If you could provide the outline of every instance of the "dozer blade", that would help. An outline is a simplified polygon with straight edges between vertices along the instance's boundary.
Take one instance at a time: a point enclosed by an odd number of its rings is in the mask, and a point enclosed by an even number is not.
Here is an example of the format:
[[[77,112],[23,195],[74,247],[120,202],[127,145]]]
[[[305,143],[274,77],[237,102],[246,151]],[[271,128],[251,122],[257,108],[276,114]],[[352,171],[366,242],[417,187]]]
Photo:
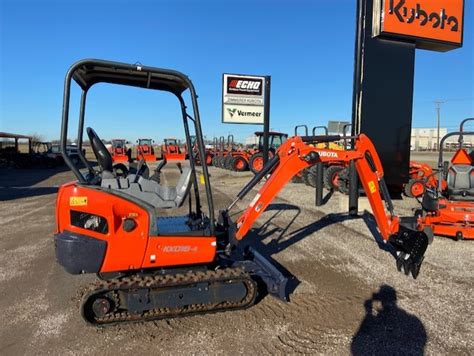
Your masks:
[[[396,266],[399,271],[403,269],[406,275],[410,274],[416,279],[419,273],[429,241],[427,234],[425,232],[411,229],[400,224],[400,229],[398,233],[390,237],[389,242],[392,246],[394,246],[397,252],[397,257]]]
[[[287,302],[287,294],[286,287],[288,280],[271,262],[250,246],[245,252],[245,259],[241,261],[236,262],[236,265],[241,267],[254,278],[261,280],[265,284],[267,292],[271,295]]]

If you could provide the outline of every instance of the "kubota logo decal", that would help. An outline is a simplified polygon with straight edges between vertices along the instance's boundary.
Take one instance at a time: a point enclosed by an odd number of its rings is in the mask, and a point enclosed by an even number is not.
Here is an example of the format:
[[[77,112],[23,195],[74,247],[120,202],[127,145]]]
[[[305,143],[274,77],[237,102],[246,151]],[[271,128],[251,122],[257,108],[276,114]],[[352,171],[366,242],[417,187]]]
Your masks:
[[[396,16],[399,22],[410,24],[417,22],[421,26],[430,26],[433,28],[447,29],[456,32],[459,28],[459,22],[456,16],[451,15],[450,17],[445,8],[442,8],[438,11],[425,11],[420,3],[416,3],[416,8],[405,6],[407,0],[390,0],[389,11],[389,15]]]
[[[227,77],[227,93],[232,94],[255,95],[262,96],[262,90],[263,80],[255,78],[235,77]]]

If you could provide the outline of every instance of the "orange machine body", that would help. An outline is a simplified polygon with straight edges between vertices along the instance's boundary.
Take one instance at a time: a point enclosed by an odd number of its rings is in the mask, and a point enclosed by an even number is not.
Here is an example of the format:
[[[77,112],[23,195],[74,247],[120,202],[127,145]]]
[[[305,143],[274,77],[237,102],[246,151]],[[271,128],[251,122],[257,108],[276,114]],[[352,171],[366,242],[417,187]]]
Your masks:
[[[145,140],[150,142],[150,144],[146,143],[142,143],[142,138],[137,141],[139,142],[137,148],[137,161],[141,161],[143,159],[147,162],[152,162],[156,161],[156,157],[154,151],[154,149],[151,143],[152,140],[146,139]]]
[[[114,163],[121,163],[128,162],[129,158],[127,154],[127,148],[125,144],[126,140],[124,139],[112,139],[112,147],[110,151],[111,151],[112,157]],[[119,143],[118,145],[116,144]]]
[[[344,162],[354,161],[361,182],[365,190],[382,237],[386,240],[399,229],[399,217],[388,215],[380,197],[379,182],[383,177],[383,168],[374,146],[368,137],[362,134],[355,140],[355,151],[346,151],[316,148],[303,142],[301,137],[296,136],[289,139],[281,145],[277,152],[280,162],[248,207],[237,221],[236,239],[241,240],[247,233],[255,221],[267,207],[272,200],[295,174],[315,164],[315,162],[309,162],[302,158],[315,151],[318,155],[318,161],[324,163],[333,161]],[[365,155],[371,156],[375,168],[371,169]]]
[[[405,188],[406,194],[410,197],[421,197],[425,192],[427,188],[434,189],[438,188],[438,175],[436,171],[428,164],[415,161],[410,161],[409,168],[409,173],[410,179],[408,187],[410,189]],[[447,182],[442,179],[441,184],[443,190],[447,188]]]
[[[423,224],[431,227],[434,233],[441,236],[453,237],[456,239],[474,239],[474,205],[472,200],[453,200],[446,198],[440,198],[438,204],[439,208],[433,212],[428,212],[423,218]],[[451,160],[451,165],[473,165],[473,160],[467,151],[461,147],[456,151]],[[442,194],[446,194],[447,182],[443,178],[441,190]]]
[[[57,233],[68,232],[86,236],[107,242],[107,246],[100,272],[108,272],[132,270],[170,266],[209,263],[214,260],[216,252],[216,238],[212,236],[163,236],[158,233],[150,236],[150,218],[155,219],[146,208],[115,194],[112,191],[83,186],[73,182],[62,185],[58,193],[57,204]],[[72,220],[74,212],[94,215],[106,220],[107,228],[104,233],[75,226]],[[123,228],[123,222],[126,218],[135,220],[136,226],[132,232],[126,232]]]
[[[168,161],[184,161],[186,158],[186,153],[182,151],[178,143],[175,139],[165,139],[165,142],[162,146],[162,157]]]
[[[435,212],[429,213],[423,218],[423,224],[432,228],[434,234],[442,236],[455,237],[459,236],[459,234],[465,239],[474,239],[474,207],[472,202],[457,201],[453,202],[446,199],[440,199],[439,204],[441,208]]]

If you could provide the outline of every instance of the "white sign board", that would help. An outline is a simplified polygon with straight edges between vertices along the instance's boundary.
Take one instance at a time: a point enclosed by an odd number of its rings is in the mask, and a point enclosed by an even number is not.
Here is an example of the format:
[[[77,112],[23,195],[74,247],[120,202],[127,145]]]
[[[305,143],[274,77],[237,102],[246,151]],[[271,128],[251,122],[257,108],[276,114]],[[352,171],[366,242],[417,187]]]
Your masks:
[[[262,76],[256,76],[229,74],[223,74],[223,92],[222,123],[228,123],[251,124],[264,124],[264,112],[265,82],[266,78]]]

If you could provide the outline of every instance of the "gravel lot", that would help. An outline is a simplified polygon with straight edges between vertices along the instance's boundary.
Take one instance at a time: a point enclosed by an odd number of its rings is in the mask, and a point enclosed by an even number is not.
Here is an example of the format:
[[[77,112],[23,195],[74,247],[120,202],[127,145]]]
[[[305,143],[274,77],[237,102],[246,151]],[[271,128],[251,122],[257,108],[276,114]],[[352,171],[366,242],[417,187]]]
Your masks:
[[[456,241],[438,237],[429,248],[420,275],[416,281],[396,271],[393,256],[379,245],[371,232],[373,221],[369,213],[362,211],[367,204],[361,199],[361,218],[351,219],[346,216],[347,198],[336,192],[324,207],[314,207],[314,189],[300,184],[288,184],[263,215],[246,240],[271,259],[291,278],[292,293],[287,304],[268,296],[248,310],[96,329],[85,325],[78,312],[80,293],[96,276],[69,276],[55,261],[52,235],[55,228],[55,194],[59,185],[73,178],[67,170],[6,170],[0,170],[1,231],[0,248],[0,308],[4,314],[0,328],[0,355],[32,354],[112,354],[118,352],[177,354],[228,354],[232,353],[279,354],[298,353],[353,354],[471,354],[474,349],[473,309],[470,303],[473,295],[474,241]],[[210,167],[216,209],[227,206],[239,190],[251,177],[251,173],[235,173]],[[417,201],[405,199],[394,202],[399,215],[409,215]],[[165,181],[172,183],[176,178],[176,168],[170,166],[165,169]],[[250,194],[234,211],[245,208],[254,195]]]

